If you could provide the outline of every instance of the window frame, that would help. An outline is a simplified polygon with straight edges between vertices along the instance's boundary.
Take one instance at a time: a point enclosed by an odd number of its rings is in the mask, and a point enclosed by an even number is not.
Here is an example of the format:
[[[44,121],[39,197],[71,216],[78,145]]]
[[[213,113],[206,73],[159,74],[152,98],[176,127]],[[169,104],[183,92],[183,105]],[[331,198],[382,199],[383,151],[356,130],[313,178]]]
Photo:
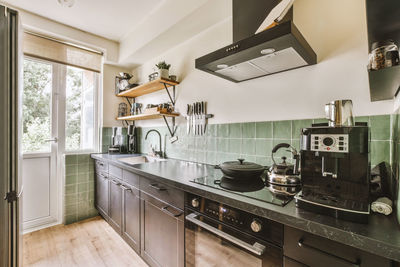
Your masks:
[[[33,61],[46,63],[52,65],[53,74],[52,79],[53,79],[52,84],[53,88],[52,95],[56,102],[57,110],[53,110],[53,105],[51,112],[57,113],[52,116],[51,124],[56,123],[56,132],[52,134],[58,137],[57,145],[58,155],[85,154],[94,153],[99,151],[100,143],[100,119],[101,103],[99,100],[101,96],[101,88],[102,84],[101,82],[102,72],[98,73],[93,71],[96,76],[93,95],[94,107],[93,115],[94,113],[94,120],[93,149],[66,150],[65,142],[66,140],[66,76],[68,65],[47,60],[26,55],[24,55],[23,60],[27,59]],[[38,154],[44,152],[29,152],[23,154],[30,155]],[[53,119],[57,119],[54,123]]]

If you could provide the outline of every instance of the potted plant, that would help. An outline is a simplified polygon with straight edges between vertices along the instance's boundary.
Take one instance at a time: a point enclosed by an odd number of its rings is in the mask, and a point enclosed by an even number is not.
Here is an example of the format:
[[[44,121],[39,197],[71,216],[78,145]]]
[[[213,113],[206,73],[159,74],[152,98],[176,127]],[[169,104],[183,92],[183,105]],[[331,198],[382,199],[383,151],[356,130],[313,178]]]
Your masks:
[[[156,65],[157,69],[158,67],[159,77],[162,78],[169,79],[169,69],[171,65],[166,63],[165,61],[162,61],[157,64]]]

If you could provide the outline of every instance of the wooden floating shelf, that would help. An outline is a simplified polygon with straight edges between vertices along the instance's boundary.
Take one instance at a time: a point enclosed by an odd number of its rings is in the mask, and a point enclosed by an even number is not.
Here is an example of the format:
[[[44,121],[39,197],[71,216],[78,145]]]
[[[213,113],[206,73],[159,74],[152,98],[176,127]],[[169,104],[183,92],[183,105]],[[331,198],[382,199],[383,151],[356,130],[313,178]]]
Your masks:
[[[179,84],[179,82],[170,80],[168,79],[160,78],[135,87],[128,90],[122,92],[117,95],[117,96],[122,97],[136,97],[144,95],[165,89],[165,86],[168,87],[174,86]]]
[[[126,116],[122,117],[118,117],[115,119],[120,120],[130,121],[139,120],[144,120],[157,119],[165,117],[177,117],[181,114],[177,113],[153,113],[151,114],[145,114]]]

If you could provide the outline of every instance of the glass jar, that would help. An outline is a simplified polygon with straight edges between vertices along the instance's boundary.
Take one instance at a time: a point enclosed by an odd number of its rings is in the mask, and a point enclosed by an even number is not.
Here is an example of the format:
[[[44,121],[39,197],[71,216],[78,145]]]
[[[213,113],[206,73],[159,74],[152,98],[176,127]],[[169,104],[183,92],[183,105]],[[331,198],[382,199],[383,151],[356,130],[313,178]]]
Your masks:
[[[127,104],[125,103],[120,103],[118,107],[118,117],[122,117],[127,115],[128,107],[127,109]]]
[[[387,41],[374,42],[372,45],[372,50],[369,56],[369,66],[368,66],[370,70],[379,70],[385,68],[394,66],[399,64],[399,52],[398,47],[393,40],[385,40]]]

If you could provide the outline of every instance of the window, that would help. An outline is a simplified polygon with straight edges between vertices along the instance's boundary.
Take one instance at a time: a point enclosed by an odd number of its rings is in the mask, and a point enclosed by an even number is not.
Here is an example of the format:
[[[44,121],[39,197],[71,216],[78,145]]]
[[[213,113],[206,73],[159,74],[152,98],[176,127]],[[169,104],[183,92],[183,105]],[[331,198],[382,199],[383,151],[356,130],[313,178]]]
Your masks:
[[[69,152],[94,151],[97,149],[98,129],[97,125],[98,121],[97,116],[97,94],[99,83],[99,73],[96,72],[49,61],[26,57],[25,56],[24,62],[23,125],[22,145],[24,153],[50,153],[52,148],[53,141],[57,139],[59,141],[63,140],[66,142],[58,142],[58,145],[65,144],[65,147],[58,147],[59,150]]]
[[[23,95],[23,124],[22,147],[23,153],[42,152],[50,152],[50,142],[46,141],[51,138],[51,113],[52,77],[52,64],[29,59],[25,59],[23,67],[23,80],[24,84]]]
[[[89,150],[93,150],[95,142],[94,138],[95,132],[95,88],[97,88],[98,73],[69,66],[67,67],[66,88],[66,120],[65,125],[66,151]]]

